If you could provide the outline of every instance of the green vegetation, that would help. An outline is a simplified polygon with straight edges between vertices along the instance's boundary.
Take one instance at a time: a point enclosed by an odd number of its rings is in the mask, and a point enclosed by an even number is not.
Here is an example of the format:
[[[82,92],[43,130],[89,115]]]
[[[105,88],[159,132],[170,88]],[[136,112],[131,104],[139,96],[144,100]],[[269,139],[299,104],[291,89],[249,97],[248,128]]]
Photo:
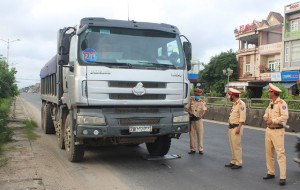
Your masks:
[[[291,100],[293,99],[291,94],[290,93],[289,95],[287,90],[282,84],[278,83],[274,83],[274,85],[278,87],[282,92],[280,94],[280,98],[287,100]],[[262,91],[264,92],[263,93],[261,98],[267,99],[269,98],[268,95],[268,91],[270,90],[266,89]]]
[[[4,143],[5,143],[11,140],[13,133],[13,131],[9,128],[7,128],[6,123],[6,118],[7,118],[10,111],[11,104],[12,100],[12,97],[16,96],[19,94],[17,86],[15,77],[16,71],[14,68],[10,70],[6,62],[7,61],[0,61],[0,155],[2,152],[3,147]],[[0,160],[0,165],[1,165],[6,162],[4,158]]]
[[[8,158],[6,157],[2,158],[0,158],[0,168],[6,165],[8,161]]]
[[[225,70],[229,67],[232,71],[233,69],[233,73],[230,77],[230,81],[235,81],[237,78],[238,73],[237,70],[237,66],[236,53],[232,51],[234,50],[230,50],[226,52],[222,52],[218,55],[214,56],[210,59],[210,62],[206,65],[204,69],[199,72],[199,82],[205,84],[205,89],[207,97],[208,96],[224,96],[225,88],[224,90],[224,85],[226,85],[228,80],[227,76],[223,74],[223,70]]]
[[[18,88],[16,84],[16,80],[15,75],[17,72],[15,68],[10,69],[5,61],[0,61],[0,99],[2,98],[6,98],[13,97],[19,95],[19,93]]]
[[[8,116],[10,109],[10,105],[12,101],[11,98],[8,98],[4,99],[0,99],[0,155],[2,151],[3,144],[11,140],[13,133],[13,131],[9,128],[6,127],[6,119]]]
[[[38,138],[39,137],[34,131],[35,127],[36,129],[37,127],[36,121],[35,123],[33,120],[27,120],[23,122],[25,125],[25,133],[28,139],[30,140],[34,140]]]

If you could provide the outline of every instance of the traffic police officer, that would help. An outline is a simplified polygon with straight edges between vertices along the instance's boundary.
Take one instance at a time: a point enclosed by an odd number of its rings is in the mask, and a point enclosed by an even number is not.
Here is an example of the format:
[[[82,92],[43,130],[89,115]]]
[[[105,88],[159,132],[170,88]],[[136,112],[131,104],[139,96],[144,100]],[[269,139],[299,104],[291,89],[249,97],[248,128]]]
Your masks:
[[[235,89],[231,88],[229,88],[227,97],[233,102],[233,105],[230,114],[228,122],[229,123],[228,132],[228,136],[232,154],[232,158],[230,163],[225,165],[225,167],[229,167],[232,169],[238,169],[242,168],[242,148],[241,139],[243,134],[243,130],[242,126],[244,123],[246,119],[246,107],[245,103],[241,100],[240,101],[239,96],[241,92]]]
[[[279,165],[280,173],[280,179],[279,183],[281,186],[286,184],[286,160],[284,144],[284,135],[285,131],[284,126],[286,125],[288,118],[288,108],[286,102],[279,97],[280,93],[282,92],[279,88],[272,84],[269,84],[269,90],[268,95],[271,100],[269,105],[266,109],[263,117],[265,121],[267,126],[265,134],[266,161],[267,171],[267,175],[262,178],[265,179],[271,179],[275,177],[274,158],[274,150],[276,151],[277,161]]]
[[[206,110],[207,110],[206,104],[204,100],[202,100],[200,96],[203,92],[201,89],[195,87],[194,92],[195,96],[191,98],[189,103],[185,106],[186,110],[190,115],[191,124],[190,129],[190,134],[189,132],[190,138],[190,149],[189,154],[193,154],[196,152],[195,145],[195,132],[197,136],[197,142],[199,154],[203,154],[203,135],[204,131],[203,126],[203,120],[202,120]]]

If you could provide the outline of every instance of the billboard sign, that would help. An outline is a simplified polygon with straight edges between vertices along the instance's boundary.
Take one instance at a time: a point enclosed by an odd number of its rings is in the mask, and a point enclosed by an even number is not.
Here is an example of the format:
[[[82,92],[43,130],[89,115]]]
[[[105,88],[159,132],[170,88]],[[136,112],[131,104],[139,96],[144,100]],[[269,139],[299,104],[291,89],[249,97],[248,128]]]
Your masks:
[[[282,81],[297,81],[299,78],[299,71],[283,71],[285,72],[281,72],[281,77]]]

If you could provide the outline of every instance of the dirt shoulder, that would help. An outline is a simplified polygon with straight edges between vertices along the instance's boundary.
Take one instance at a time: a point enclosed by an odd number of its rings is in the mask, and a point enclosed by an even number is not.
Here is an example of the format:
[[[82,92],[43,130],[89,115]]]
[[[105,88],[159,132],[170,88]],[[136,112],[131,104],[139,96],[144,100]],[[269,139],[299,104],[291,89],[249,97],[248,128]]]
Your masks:
[[[14,189],[12,190],[25,189],[45,189],[43,184],[42,179],[38,174],[36,166],[36,162],[32,148],[32,144],[30,140],[26,137],[25,132],[25,126],[22,122],[27,119],[22,103],[18,97],[12,105],[10,114],[9,119],[8,127],[12,128],[14,132],[13,140],[4,146],[4,154],[0,155],[3,159],[7,160],[7,164],[0,168],[0,183],[1,189],[7,190]]]

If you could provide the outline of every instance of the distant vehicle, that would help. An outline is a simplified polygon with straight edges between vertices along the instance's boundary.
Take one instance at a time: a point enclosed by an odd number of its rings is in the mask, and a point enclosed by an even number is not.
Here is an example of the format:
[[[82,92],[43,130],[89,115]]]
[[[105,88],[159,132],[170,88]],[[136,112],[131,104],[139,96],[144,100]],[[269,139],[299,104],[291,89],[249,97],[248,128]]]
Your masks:
[[[138,145],[145,142],[150,155],[163,156],[168,153],[171,143],[171,138],[179,138],[181,134],[188,131],[189,116],[184,109],[184,105],[188,103],[190,86],[187,73],[191,66],[191,44],[185,37],[181,36],[177,27],[171,25],[129,21],[111,20],[103,18],[83,18],[77,26],[60,29],[58,33],[58,44],[57,53],[41,70],[41,96],[42,104],[41,113],[42,127],[46,134],[56,133],[59,147],[66,150],[68,159],[72,162],[83,161],[85,145],[105,146],[110,145]],[[180,41],[185,38],[184,43]]]
[[[298,152],[298,157],[296,157],[295,156],[294,161],[299,164],[300,167],[300,133],[298,133],[297,138],[296,146],[295,146],[297,154]]]

